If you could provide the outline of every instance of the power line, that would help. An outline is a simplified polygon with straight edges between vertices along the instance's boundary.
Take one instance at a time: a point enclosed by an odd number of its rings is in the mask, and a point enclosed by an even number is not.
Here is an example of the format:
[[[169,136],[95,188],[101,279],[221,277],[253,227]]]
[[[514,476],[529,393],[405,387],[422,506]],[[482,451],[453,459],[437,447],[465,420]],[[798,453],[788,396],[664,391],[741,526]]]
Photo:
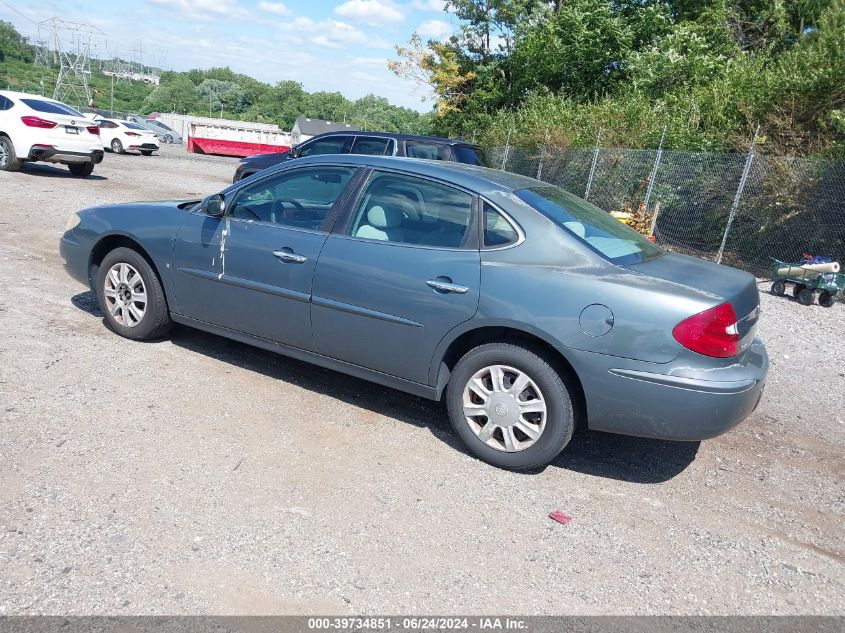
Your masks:
[[[4,0],[0,0],[0,4],[2,4],[16,13],[33,24],[37,25],[37,22],[28,16],[23,13],[15,7],[9,4]]]

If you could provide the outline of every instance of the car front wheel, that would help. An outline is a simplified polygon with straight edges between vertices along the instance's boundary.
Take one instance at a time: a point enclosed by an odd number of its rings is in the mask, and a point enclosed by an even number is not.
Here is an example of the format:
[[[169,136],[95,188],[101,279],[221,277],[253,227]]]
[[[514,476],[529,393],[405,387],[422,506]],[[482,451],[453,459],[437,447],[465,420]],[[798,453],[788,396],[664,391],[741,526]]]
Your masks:
[[[148,340],[162,337],[171,325],[168,308],[162,287],[156,274],[145,258],[133,249],[121,247],[109,252],[99,266],[97,278],[97,293],[99,305],[109,327],[119,335],[135,340]]]
[[[525,470],[545,465],[554,459],[571,439],[575,424],[571,392],[561,376],[541,355],[525,347],[504,343],[493,343],[479,346],[471,350],[458,361],[448,383],[446,398],[450,419],[456,432],[475,456],[497,467],[513,470]]]

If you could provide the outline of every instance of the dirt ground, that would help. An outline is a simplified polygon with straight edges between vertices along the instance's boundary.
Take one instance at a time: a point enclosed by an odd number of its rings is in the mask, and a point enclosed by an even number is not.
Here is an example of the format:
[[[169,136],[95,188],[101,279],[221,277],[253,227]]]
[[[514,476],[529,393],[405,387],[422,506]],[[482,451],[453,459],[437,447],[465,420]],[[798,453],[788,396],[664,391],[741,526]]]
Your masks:
[[[230,180],[236,160],[186,155],[182,149],[165,147],[161,156],[108,155],[91,180],[72,179],[65,168],[26,165],[21,173],[0,173],[0,614],[542,613],[547,614],[844,614],[845,599],[845,305],[803,307],[789,299],[764,295],[761,331],[771,355],[771,372],[762,404],[749,420],[723,437],[699,444],[671,443],[581,432],[555,463],[539,472],[521,475],[493,469],[463,452],[440,405],[183,327],[159,343],[134,343],[107,331],[90,292],[64,274],[56,244],[72,211],[99,203],[194,197],[221,190]],[[557,508],[574,518],[565,526],[546,515]]]

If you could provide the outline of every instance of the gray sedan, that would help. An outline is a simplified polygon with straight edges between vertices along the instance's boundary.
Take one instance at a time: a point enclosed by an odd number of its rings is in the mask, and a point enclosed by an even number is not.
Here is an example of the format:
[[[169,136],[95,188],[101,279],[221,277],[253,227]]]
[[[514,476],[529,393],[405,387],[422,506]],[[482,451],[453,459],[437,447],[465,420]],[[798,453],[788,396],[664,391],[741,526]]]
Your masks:
[[[163,142],[169,144],[180,144],[184,141],[179,133],[157,119],[151,119],[137,115],[127,115],[127,119],[144,127],[152,132]]]
[[[482,167],[388,157],[331,155],[300,159],[259,173],[202,200],[101,206],[75,213],[59,245],[69,273],[95,290],[108,327],[123,336],[140,341],[162,336],[174,321],[428,398],[444,399],[453,427],[473,455],[504,469],[530,469],[550,462],[567,445],[578,423],[597,430],[676,440],[701,440],[725,432],[746,418],[759,403],[768,367],[766,350],[755,334],[760,309],[755,277],[734,269],[663,251],[589,203],[544,182]]]

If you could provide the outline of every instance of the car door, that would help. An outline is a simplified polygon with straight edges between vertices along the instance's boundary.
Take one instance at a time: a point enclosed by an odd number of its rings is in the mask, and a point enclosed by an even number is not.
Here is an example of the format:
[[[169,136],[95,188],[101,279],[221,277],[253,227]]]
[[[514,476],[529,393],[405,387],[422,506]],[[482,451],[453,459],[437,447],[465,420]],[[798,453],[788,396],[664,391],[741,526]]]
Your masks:
[[[192,213],[178,234],[174,250],[174,286],[178,313],[187,317],[303,349],[312,349],[310,317],[311,284],[317,260],[350,182],[357,172],[355,167],[322,165],[289,169],[269,175],[229,193],[224,215],[218,219],[198,211]]]
[[[386,170],[372,171],[356,202],[349,205],[348,221],[338,221],[343,228],[329,236],[318,261],[312,292],[312,323],[316,350],[324,355],[422,384],[428,383],[428,371],[435,347],[452,328],[473,317],[478,307],[480,266],[473,194],[440,182]]]

